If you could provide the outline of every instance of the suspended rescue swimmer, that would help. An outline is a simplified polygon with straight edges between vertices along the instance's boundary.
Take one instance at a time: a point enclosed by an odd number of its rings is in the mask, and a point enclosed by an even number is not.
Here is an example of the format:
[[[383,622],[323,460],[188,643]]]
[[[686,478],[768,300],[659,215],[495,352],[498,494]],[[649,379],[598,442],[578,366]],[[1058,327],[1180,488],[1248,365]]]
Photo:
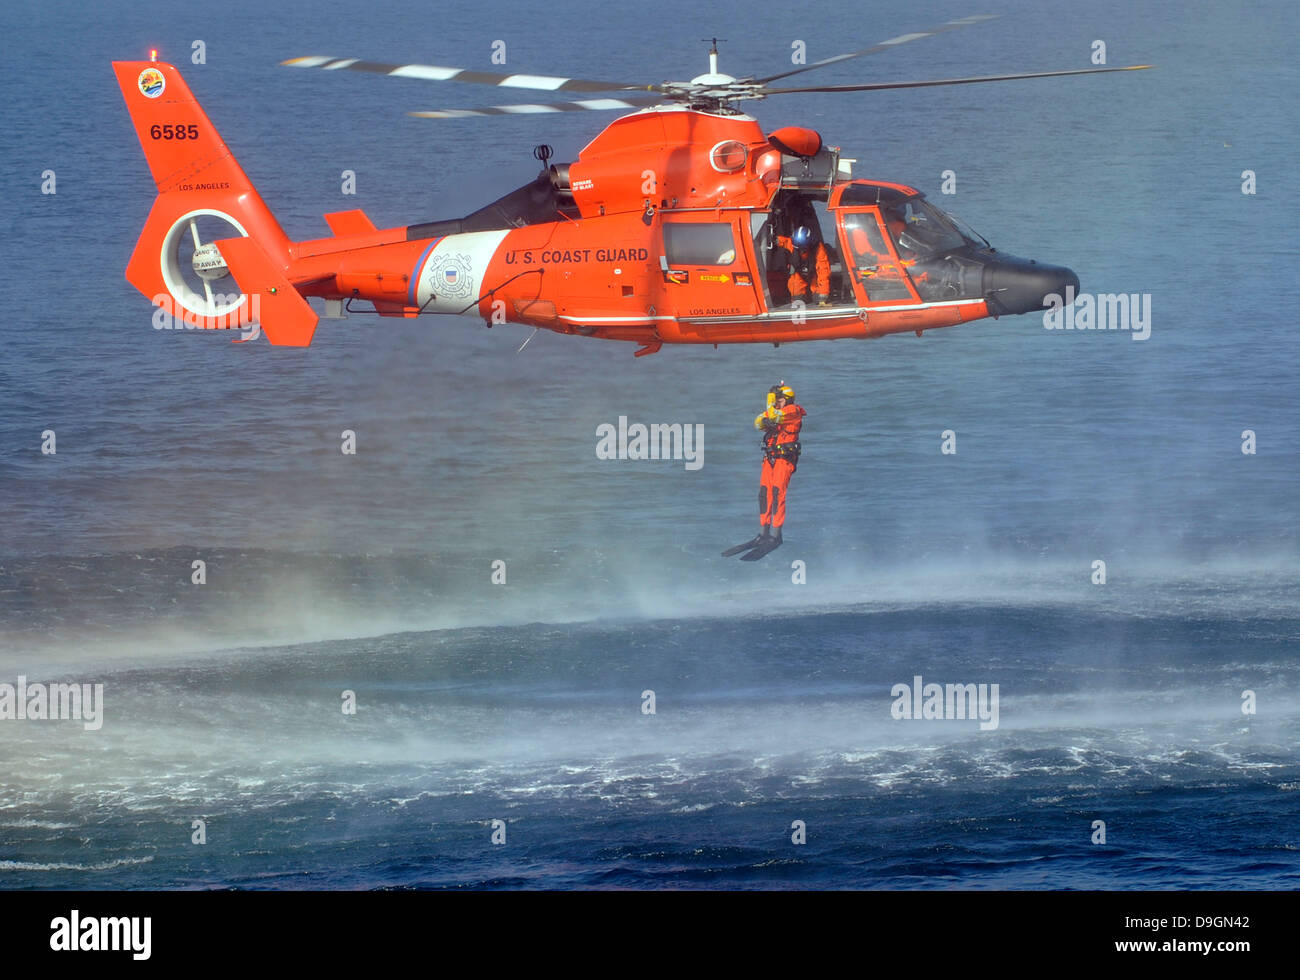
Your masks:
[[[795,390],[781,381],[768,391],[766,409],[755,418],[754,426],[764,431],[759,496],[759,512],[760,534],[749,541],[723,552],[723,557],[731,557],[744,552],[741,561],[757,561],[782,544],[782,530],[785,519],[786,497],[790,480],[796,470],[801,448],[799,437],[806,410],[795,402]]]

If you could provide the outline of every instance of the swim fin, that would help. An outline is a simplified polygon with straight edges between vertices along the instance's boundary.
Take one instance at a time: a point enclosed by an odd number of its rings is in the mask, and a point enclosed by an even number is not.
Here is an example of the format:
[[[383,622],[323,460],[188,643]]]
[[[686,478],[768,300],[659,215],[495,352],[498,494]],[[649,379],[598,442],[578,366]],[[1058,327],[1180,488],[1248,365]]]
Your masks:
[[[772,551],[781,546],[783,541],[781,528],[774,528],[775,533],[762,535],[757,539],[758,544],[741,557],[740,561],[755,561],[762,558]]]
[[[724,557],[732,557],[743,552],[749,551],[763,544],[769,537],[768,533],[761,533],[749,541],[728,549],[720,554]],[[764,532],[768,529],[764,527]]]

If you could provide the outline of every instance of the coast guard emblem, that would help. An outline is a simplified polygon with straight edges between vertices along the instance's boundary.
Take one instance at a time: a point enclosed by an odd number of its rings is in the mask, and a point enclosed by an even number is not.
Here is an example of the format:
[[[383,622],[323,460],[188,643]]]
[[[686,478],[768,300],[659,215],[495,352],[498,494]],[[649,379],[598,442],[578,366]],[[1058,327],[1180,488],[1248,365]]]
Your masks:
[[[471,274],[472,264],[469,255],[448,253],[435,258],[428,267],[428,280],[430,288],[436,296],[454,298],[471,299],[474,294],[474,279]]]

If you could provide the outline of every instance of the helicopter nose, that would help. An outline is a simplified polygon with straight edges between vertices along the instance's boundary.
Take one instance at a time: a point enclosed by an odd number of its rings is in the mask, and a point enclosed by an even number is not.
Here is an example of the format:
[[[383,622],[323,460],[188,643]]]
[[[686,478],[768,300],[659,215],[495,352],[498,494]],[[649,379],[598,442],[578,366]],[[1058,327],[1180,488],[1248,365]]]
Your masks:
[[[999,315],[1025,313],[1043,310],[1046,298],[1053,294],[1065,299],[1067,289],[1077,296],[1080,281],[1073,271],[1065,267],[1042,264],[1034,260],[1000,254],[996,260],[985,266],[983,277],[983,291],[991,310]]]

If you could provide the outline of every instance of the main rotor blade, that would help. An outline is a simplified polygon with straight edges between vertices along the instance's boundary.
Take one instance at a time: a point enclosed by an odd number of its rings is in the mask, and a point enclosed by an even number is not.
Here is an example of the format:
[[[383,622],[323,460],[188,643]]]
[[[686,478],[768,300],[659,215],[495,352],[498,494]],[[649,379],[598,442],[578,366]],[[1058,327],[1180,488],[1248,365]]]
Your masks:
[[[888,50],[907,42],[943,33],[997,18],[1001,15],[973,15],[948,22],[931,30],[901,35],[856,52],[836,56],[785,72],[756,80],[759,84],[763,84],[828,65]]]
[[[281,66],[335,70],[341,69],[425,80],[466,82],[499,86],[557,91],[562,90],[596,92],[618,90],[663,91],[660,86],[529,74],[507,74],[476,71],[459,68],[419,64],[400,65],[320,56],[305,56],[282,61]]]
[[[661,96],[632,96],[624,98],[608,98],[555,103],[522,104],[461,109],[432,110],[408,112],[410,116],[433,119],[444,119],[480,116],[527,114],[590,110],[595,111],[626,110],[661,104],[667,100]]]
[[[1156,67],[1152,65],[1136,65],[1130,66],[1014,74],[993,76],[968,77],[949,79],[900,82],[855,84],[775,89],[764,89],[763,95],[799,93],[820,93],[866,91],[939,86],[1087,74],[1140,70]]]

